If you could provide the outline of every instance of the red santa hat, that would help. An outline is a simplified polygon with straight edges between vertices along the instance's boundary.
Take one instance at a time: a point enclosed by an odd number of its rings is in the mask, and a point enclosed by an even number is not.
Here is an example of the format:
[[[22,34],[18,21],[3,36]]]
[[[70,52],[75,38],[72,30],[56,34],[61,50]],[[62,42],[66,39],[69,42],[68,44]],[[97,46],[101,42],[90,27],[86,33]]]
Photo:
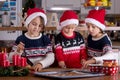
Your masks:
[[[105,18],[104,20],[105,16],[105,9],[101,9],[99,10],[93,10],[89,11],[89,13],[86,19],[85,18],[85,22],[88,22],[93,24],[97,26],[102,30],[105,30],[105,23],[104,25],[105,21]]]
[[[35,18],[39,16],[41,16],[42,17],[44,21],[44,25],[46,25],[47,21],[47,17],[43,9],[36,8],[32,8],[28,10],[27,13],[27,17],[25,21],[25,26],[29,26],[27,25]]]
[[[68,10],[64,12],[60,19],[60,26],[58,26],[58,30],[60,30],[65,26],[69,25],[70,24],[74,24],[78,25],[79,23],[77,14],[73,11],[72,10]]]

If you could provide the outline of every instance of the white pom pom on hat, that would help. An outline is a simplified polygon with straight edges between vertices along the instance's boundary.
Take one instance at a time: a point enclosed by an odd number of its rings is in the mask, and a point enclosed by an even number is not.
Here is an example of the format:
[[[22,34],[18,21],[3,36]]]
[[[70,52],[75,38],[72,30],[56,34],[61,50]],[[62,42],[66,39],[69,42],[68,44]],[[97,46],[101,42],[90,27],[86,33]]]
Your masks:
[[[36,8],[32,8],[27,11],[27,16],[25,22],[25,26],[29,26],[27,25],[35,18],[39,16],[41,16],[42,17],[44,21],[44,25],[46,25],[47,21],[47,17],[43,9]]]

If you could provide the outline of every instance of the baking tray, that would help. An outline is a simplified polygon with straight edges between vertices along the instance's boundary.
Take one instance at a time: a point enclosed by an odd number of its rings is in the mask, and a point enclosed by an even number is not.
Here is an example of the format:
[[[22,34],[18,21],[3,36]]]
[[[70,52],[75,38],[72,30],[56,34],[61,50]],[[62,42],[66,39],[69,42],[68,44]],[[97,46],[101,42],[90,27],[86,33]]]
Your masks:
[[[52,78],[61,79],[67,79],[80,78],[84,78],[93,77],[104,76],[104,74],[100,73],[95,73],[87,71],[77,70],[63,70],[61,71],[55,71],[41,72],[34,72],[33,74],[36,76],[48,78]]]

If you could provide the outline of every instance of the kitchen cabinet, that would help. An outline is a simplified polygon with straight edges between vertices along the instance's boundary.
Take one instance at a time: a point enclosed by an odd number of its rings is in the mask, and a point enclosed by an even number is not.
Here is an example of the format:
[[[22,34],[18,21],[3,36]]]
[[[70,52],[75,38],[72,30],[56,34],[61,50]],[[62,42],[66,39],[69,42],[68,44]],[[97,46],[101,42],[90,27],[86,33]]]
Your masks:
[[[2,16],[1,19],[2,20],[1,23],[2,28],[3,26],[7,28],[8,27],[11,25],[12,26],[19,26],[17,25],[21,26],[21,16],[20,16],[22,12],[22,0],[5,0],[4,4],[0,7],[0,12]],[[22,35],[22,31],[0,31],[0,40],[15,40],[21,33]]]
[[[120,14],[120,0],[111,0],[112,4],[111,9],[109,10],[107,10],[107,14]]]
[[[111,8],[107,10],[106,11],[107,14],[120,14],[120,0],[111,0],[112,4]]]
[[[89,14],[88,13],[90,9],[85,8],[83,4],[85,3],[85,0],[80,0],[80,5],[81,3],[80,9],[81,15],[85,14]]]
[[[0,31],[0,40],[16,40],[17,37],[22,34],[22,31]]]
[[[89,7],[89,9],[84,7],[83,3],[85,3],[85,0],[42,0],[42,7],[46,10],[51,10],[52,7],[57,7],[70,8],[78,10],[80,10],[81,14],[88,14],[89,10],[91,10]],[[106,9],[106,14],[120,14],[120,7],[119,2],[120,4],[120,0],[110,0],[112,4],[110,8]]]
[[[80,0],[42,0],[42,6],[45,10],[49,10],[53,7],[58,7],[67,8],[71,8],[75,10],[76,8],[76,10],[80,10]]]
[[[114,6],[115,14],[120,14],[120,0],[113,0],[115,1],[114,5],[115,4]]]
[[[111,5],[110,9],[106,9],[106,14],[115,14],[115,4],[116,0],[111,0],[112,5]]]

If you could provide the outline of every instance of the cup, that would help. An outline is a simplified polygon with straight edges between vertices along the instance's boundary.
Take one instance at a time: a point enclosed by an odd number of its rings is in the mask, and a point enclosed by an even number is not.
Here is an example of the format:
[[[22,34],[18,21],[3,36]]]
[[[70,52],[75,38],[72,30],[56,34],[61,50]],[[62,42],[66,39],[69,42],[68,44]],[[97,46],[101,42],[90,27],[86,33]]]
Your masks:
[[[100,64],[89,64],[89,68],[91,72],[101,73],[102,71],[102,65]]]
[[[106,75],[116,75],[118,71],[118,66],[114,67],[103,66],[102,72]]]
[[[118,64],[118,72],[120,72],[120,50],[117,46],[117,49],[113,49],[114,54],[114,58],[115,57]]]
[[[116,59],[111,59],[107,60],[103,60],[103,64],[102,73],[103,73],[107,75],[116,75],[118,72],[118,64]]]

